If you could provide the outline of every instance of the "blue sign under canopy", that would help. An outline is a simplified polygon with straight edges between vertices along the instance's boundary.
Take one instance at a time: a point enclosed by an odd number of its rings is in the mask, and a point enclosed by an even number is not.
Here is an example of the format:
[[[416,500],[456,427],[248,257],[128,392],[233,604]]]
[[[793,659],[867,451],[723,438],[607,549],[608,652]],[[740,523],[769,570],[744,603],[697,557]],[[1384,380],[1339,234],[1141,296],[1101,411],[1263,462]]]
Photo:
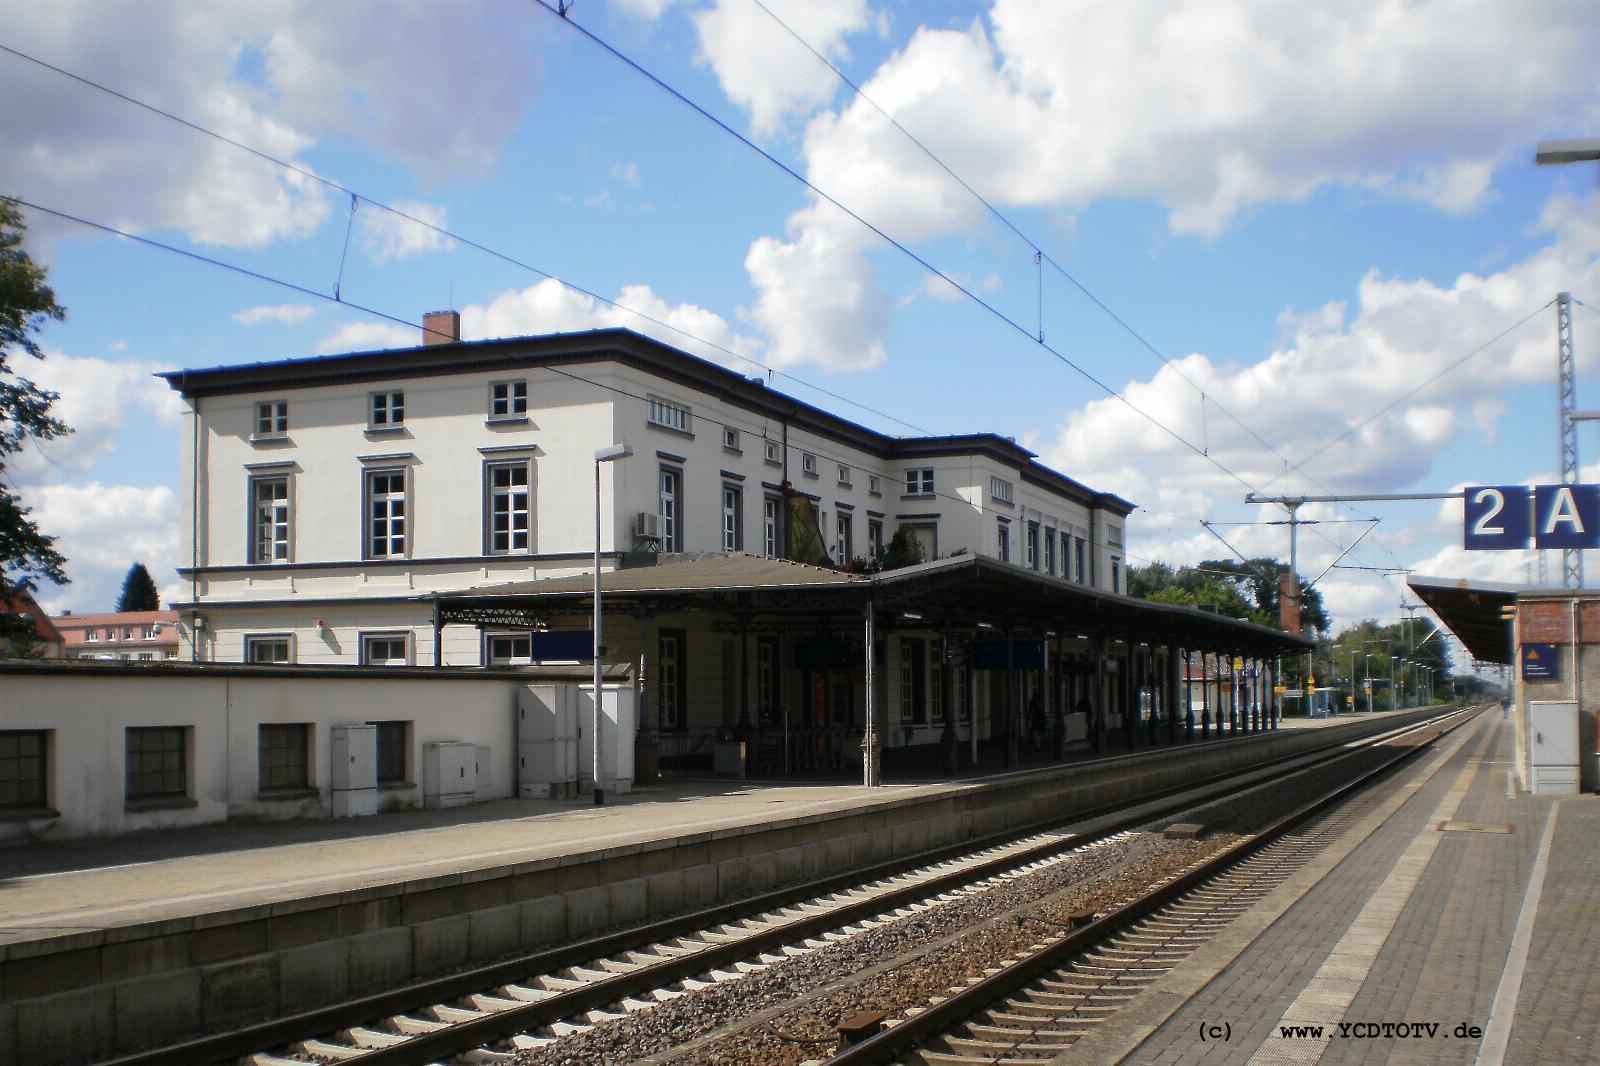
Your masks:
[[[1521,675],[1523,680],[1560,680],[1560,668],[1557,645],[1553,643],[1523,643],[1519,649],[1519,660],[1521,664]]]
[[[589,630],[576,631],[557,631],[537,632],[531,633],[531,653],[530,658],[532,662],[556,662],[593,661],[593,632]]]
[[[973,666],[978,669],[1006,669],[1009,665],[1019,669],[1038,670],[1044,667],[1044,643],[1040,641],[1015,641],[1010,644],[1010,653],[1008,658],[1007,642],[1002,640],[975,642],[973,646]]]

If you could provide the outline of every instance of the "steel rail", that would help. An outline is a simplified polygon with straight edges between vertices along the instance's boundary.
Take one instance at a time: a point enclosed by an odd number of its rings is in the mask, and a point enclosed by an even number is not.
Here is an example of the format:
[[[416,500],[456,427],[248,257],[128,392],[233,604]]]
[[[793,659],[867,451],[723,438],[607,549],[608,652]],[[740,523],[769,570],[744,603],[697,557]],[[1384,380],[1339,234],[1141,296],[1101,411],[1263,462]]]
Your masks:
[[[1089,922],[1084,923],[1042,949],[888,1027],[826,1060],[827,1066],[869,1066],[900,1061],[904,1054],[946,1033],[952,1026],[1026,986],[1039,974],[1060,968],[1073,958],[1110,939],[1134,923],[1280,839],[1284,835],[1431,746],[1433,742],[1471,719],[1440,727],[1440,732],[1426,741],[1403,750],[1394,757],[1273,822],[1261,832],[1221,852],[1190,871]]]
[[[454,1000],[491,988],[614,956],[619,953],[730,924],[799,903],[1011,843],[1031,835],[1108,817],[1129,806],[1124,801],[1061,818],[1052,818],[755,896],[566,944],[440,978],[430,979],[229,1031],[106,1060],[101,1066],[204,1066]],[[363,1066],[404,1066],[430,1062],[571,1017],[759,953],[766,945],[803,939],[808,931],[824,931],[1056,854],[1078,848],[1142,824],[1220,798],[1230,790],[1220,787],[1269,768],[1225,772],[1151,795],[1140,812],[1064,838],[1044,842],[792,922],[774,924],[771,931],[706,948],[516,1007],[409,1037],[402,1043],[370,1050],[345,1060]],[[1285,760],[1302,765],[1282,771],[1284,776],[1333,752],[1380,743],[1424,724],[1411,721],[1358,741],[1341,740],[1319,745]],[[1178,799],[1152,810],[1147,806],[1170,796]],[[1197,799],[1191,793],[1210,788],[1212,795]]]

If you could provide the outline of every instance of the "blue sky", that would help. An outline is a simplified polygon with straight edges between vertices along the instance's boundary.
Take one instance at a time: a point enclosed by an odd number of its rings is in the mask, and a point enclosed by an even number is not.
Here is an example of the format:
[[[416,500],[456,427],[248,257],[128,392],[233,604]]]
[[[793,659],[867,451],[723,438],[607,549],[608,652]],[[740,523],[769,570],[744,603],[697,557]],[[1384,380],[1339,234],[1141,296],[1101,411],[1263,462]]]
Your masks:
[[[15,11],[0,44],[245,143],[361,194],[352,220],[348,196],[6,52],[0,52],[0,123],[0,190],[247,269],[415,322],[429,309],[460,307],[469,338],[626,324],[726,363],[889,432],[991,430],[1015,436],[1063,472],[1137,502],[1129,554],[1179,564],[1230,553],[1198,521],[1253,523],[1281,516],[1241,503],[1246,487],[1292,493],[1414,492],[1553,479],[1557,467],[1554,293],[1575,294],[1580,407],[1599,407],[1600,233],[1595,166],[1533,167],[1536,140],[1600,134],[1600,10],[1588,2],[1352,1],[1321,11],[1243,0],[1142,5],[1001,0],[990,5],[829,0],[577,0],[566,22],[533,3],[130,3],[69,0]],[[75,437],[23,455],[10,474],[71,560],[72,585],[42,595],[49,608],[107,609],[132,558],[173,588],[178,539],[176,405],[151,372],[412,343],[415,329],[32,212],[31,242],[70,317],[44,333],[49,360],[23,369],[59,392]],[[1314,577],[1376,516],[1378,529],[1320,587],[1338,622],[1398,616],[1402,570],[1518,581],[1537,571],[1521,553],[1462,553],[1458,503],[1311,508],[1301,569]],[[987,311],[583,35],[580,27],[624,54],[991,306]],[[622,311],[374,207],[386,203],[628,308]],[[1217,526],[1245,554],[1288,554],[1282,526]],[[885,111],[1001,213],[1001,221],[883,116]],[[858,96],[781,26],[779,18],[865,91]],[[854,410],[813,385],[884,412]]]

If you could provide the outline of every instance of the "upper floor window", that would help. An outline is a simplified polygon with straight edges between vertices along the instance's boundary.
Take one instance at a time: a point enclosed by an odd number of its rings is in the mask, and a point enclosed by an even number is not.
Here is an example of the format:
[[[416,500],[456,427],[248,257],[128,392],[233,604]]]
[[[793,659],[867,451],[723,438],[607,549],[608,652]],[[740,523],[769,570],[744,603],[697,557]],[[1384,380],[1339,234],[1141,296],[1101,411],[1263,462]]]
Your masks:
[[[292,661],[291,638],[287,635],[267,635],[263,636],[245,636],[245,660],[250,663],[263,664],[287,664]]]
[[[531,500],[529,464],[525,461],[489,464],[486,469],[488,501],[487,518],[488,534],[486,538],[489,554],[515,554],[529,552],[531,545]]]
[[[853,557],[852,520],[851,515],[842,512],[836,514],[836,541],[835,545],[836,553],[835,562],[841,566],[846,565]]]
[[[881,520],[869,519],[867,526],[867,546],[869,559],[880,559],[883,553],[883,524]]]
[[[145,640],[153,640],[156,636],[156,628],[153,626],[143,626],[141,636]]]
[[[802,453],[802,470],[803,474],[815,477],[818,473],[818,467],[817,458],[814,454],[808,453]]]
[[[779,553],[779,509],[782,501],[777,497],[767,496],[764,501],[763,536],[763,547],[764,555],[769,558],[776,558]]]
[[[1088,582],[1085,555],[1085,539],[1081,537],[1074,537],[1076,579],[1078,583],[1083,584]]]
[[[1121,560],[1117,557],[1112,557],[1110,561],[1111,590],[1115,593],[1121,594]]]
[[[648,400],[647,417],[651,424],[687,433],[691,431],[691,415],[690,408],[651,396]]]
[[[1056,572],[1056,530],[1047,528],[1044,532],[1044,537],[1043,541],[1045,572],[1053,576]]]
[[[375,559],[405,557],[408,549],[408,506],[405,471],[401,469],[367,470],[365,497],[366,524],[365,537],[366,557]]]
[[[99,642],[99,631],[93,628],[85,629],[85,640],[88,642]]]
[[[733,451],[740,451],[740,435],[738,430],[724,427],[723,432],[723,448]]]
[[[489,387],[489,418],[494,419],[521,418],[525,416],[528,408],[528,397],[527,382],[523,380],[492,382]]]
[[[781,464],[780,445],[776,442],[768,440],[764,442],[764,456],[765,460],[768,464],[777,465]]]
[[[881,483],[880,478],[876,475],[869,475],[868,480],[868,492],[872,495],[881,495]]]
[[[736,486],[724,485],[722,492],[722,546],[725,551],[739,551],[743,549],[742,532],[742,490]]]
[[[510,633],[508,634],[489,634],[486,638],[485,656],[487,665],[526,665],[532,662],[532,637],[530,633]]]
[[[1003,562],[1010,562],[1011,535],[1010,526],[1008,522],[1003,519],[998,522],[997,529],[997,556]]]
[[[997,477],[991,477],[990,484],[990,495],[994,501],[1008,504],[1013,503],[1013,486],[1011,482]]]
[[[383,429],[396,427],[404,423],[405,414],[404,393],[400,391],[384,391],[370,394],[370,410],[369,429]]]
[[[1031,569],[1038,570],[1040,566],[1039,543],[1040,528],[1037,522],[1029,522],[1026,533],[1026,565]]]
[[[251,478],[251,563],[265,563],[286,562],[290,560],[291,515],[290,511],[289,480],[286,476]]]
[[[682,478],[681,471],[673,468],[661,467],[659,474],[658,511],[661,521],[660,551],[665,552],[681,552],[681,494]]]
[[[287,401],[274,401],[258,402],[255,406],[255,423],[254,436],[261,438],[284,436],[288,430]]]
[[[934,472],[932,468],[915,468],[906,470],[906,494],[931,494],[935,491],[934,486]]]
[[[365,633],[360,635],[360,664],[370,666],[404,666],[410,664],[409,645],[409,634],[402,632],[391,633]]]
[[[837,480],[839,485],[847,487],[851,486],[851,471],[849,466],[842,464],[838,464],[837,469]]]

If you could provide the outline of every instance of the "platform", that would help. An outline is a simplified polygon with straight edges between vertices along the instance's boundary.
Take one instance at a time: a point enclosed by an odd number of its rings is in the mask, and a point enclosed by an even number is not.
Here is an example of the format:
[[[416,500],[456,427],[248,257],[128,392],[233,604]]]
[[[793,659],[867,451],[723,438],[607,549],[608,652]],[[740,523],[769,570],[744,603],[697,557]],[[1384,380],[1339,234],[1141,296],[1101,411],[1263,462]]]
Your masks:
[[[1071,1052],[1071,1062],[1270,1064],[1289,1063],[1594,1063],[1600,1043],[1600,991],[1595,976],[1600,924],[1600,796],[1535,797],[1515,791],[1511,723],[1490,712],[1402,772],[1372,811],[1309,866],[1178,966]]]

